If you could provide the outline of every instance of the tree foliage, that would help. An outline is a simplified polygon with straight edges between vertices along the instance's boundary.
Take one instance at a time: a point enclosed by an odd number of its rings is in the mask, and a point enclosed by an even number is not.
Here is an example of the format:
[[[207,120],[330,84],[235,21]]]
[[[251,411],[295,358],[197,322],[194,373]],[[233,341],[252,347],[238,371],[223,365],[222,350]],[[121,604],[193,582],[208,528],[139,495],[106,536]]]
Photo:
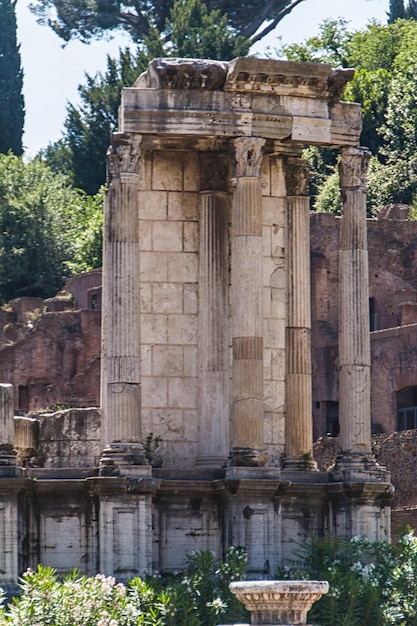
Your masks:
[[[198,0],[176,0],[172,8],[167,24],[167,28],[170,34],[170,44],[168,51],[173,55],[183,58],[204,58],[222,60],[229,60],[237,56],[244,56],[248,54],[251,43],[247,38],[238,35],[228,25],[226,15],[219,10],[209,11],[206,4]]]
[[[0,302],[23,296],[35,296],[46,297],[54,294],[60,289],[68,276],[74,273],[101,265],[102,196],[88,197],[82,192],[73,189],[64,175],[54,173],[37,158],[26,165],[22,158],[10,155],[0,155]]]
[[[63,137],[56,143],[44,150],[41,155],[47,164],[57,171],[70,172],[72,177],[72,184],[90,194],[95,194],[105,181],[106,171],[106,153],[112,132],[117,129],[118,110],[122,88],[133,84],[137,77],[145,70],[151,58],[175,56],[186,58],[198,57],[228,60],[236,56],[247,55],[251,43],[246,39],[237,35],[228,25],[225,17],[218,10],[208,11],[206,5],[199,0],[176,0],[167,23],[171,36],[169,43],[164,43],[156,30],[152,30],[145,43],[138,47],[135,54],[128,49],[120,50],[118,59],[107,58],[107,69],[104,74],[98,73],[93,77],[86,74],[86,83],[79,86],[80,105],[68,104]]]
[[[308,621],[323,626],[364,626],[370,624],[374,626],[415,626],[417,621],[417,540],[411,529],[405,528],[402,533],[397,544],[380,541],[373,541],[357,536],[345,539],[329,537],[313,541],[308,545],[301,546],[295,559],[279,573],[280,577],[295,579],[328,580],[329,584],[329,593],[322,596],[318,602],[314,603],[308,614]]]
[[[404,4],[404,0],[390,0],[389,7],[389,12],[387,13],[388,19],[388,24],[394,23],[398,19],[417,19],[417,0],[409,0],[407,5]]]
[[[86,73],[86,83],[78,88],[81,103],[77,106],[68,103],[63,137],[56,143],[41,152],[41,156],[53,170],[70,173],[72,185],[94,195],[105,181],[106,175],[106,153],[112,133],[117,128],[117,118],[122,86],[130,86],[147,65],[149,57],[141,51],[135,56],[128,49],[120,50],[118,59],[107,58],[107,68],[104,74],[98,73],[93,77]]]
[[[0,33],[0,153],[6,154],[9,150],[17,155],[21,155],[23,151],[22,144],[22,139],[24,123],[24,101],[22,92],[23,82],[23,72],[21,66],[20,53],[16,35],[16,19],[15,10],[16,0],[0,0],[0,22],[1,26]]]
[[[229,589],[230,581],[243,579],[248,556],[238,548],[231,547],[226,550],[225,561],[220,560],[209,550],[195,552],[187,557],[186,570],[175,575],[161,577],[148,575],[134,578],[126,585],[117,582],[114,578],[98,574],[93,577],[81,576],[76,571],[63,579],[51,568],[39,565],[36,571],[28,570],[20,580],[20,595],[8,606],[3,605],[4,597],[0,588],[0,626],[26,625],[53,626],[215,626],[221,621],[232,623],[247,621],[248,614],[243,605]]]
[[[65,41],[76,38],[84,42],[97,38],[117,29],[122,29],[128,32],[134,42],[143,42],[155,28],[168,38],[171,36],[166,24],[175,0],[35,0],[30,5],[31,9],[38,17],[40,23],[47,24]],[[223,16],[227,16],[228,25],[239,35],[249,39],[253,42],[258,41],[274,29],[279,22],[304,0],[204,0],[207,11],[218,11]]]
[[[370,148],[373,154],[369,177],[369,197],[368,214],[373,215],[387,203],[417,204],[417,22],[412,19],[398,19],[386,26],[372,22],[364,29],[357,31],[349,31],[344,20],[327,20],[320,26],[319,36],[308,39],[304,44],[284,48],[287,57],[293,60],[306,60],[356,68],[354,79],[346,88],[344,100],[359,102],[362,106],[363,124],[361,143]],[[317,197],[315,205],[318,210],[339,210],[339,200],[334,193],[336,176],[331,181],[325,182],[328,175],[333,174],[335,163],[323,157],[323,150],[319,150],[322,159],[315,158],[313,181],[318,182],[317,189],[313,191]]]

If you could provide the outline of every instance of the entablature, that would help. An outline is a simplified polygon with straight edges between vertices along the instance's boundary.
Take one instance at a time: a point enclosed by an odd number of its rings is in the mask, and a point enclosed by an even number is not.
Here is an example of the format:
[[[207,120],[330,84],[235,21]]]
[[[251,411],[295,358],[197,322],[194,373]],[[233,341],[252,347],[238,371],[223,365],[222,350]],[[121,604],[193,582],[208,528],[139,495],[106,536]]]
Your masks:
[[[188,59],[155,59],[149,65],[148,71],[140,76],[133,87],[123,90],[119,129],[126,133],[212,137],[227,137],[250,136],[309,145],[335,147],[358,145],[362,126],[360,105],[339,100],[347,83],[353,76],[353,70],[334,70],[328,65],[245,58],[239,58],[228,63]]]

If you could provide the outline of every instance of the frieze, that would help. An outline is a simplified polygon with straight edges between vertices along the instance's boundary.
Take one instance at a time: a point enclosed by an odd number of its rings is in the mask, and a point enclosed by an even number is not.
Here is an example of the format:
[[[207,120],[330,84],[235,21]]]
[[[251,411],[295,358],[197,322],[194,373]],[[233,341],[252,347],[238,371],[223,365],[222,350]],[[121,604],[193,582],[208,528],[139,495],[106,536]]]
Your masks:
[[[268,59],[239,58],[230,62],[225,85],[225,91],[238,91],[300,95],[312,97],[327,97],[329,88],[328,79],[332,71],[329,65],[272,60]]]

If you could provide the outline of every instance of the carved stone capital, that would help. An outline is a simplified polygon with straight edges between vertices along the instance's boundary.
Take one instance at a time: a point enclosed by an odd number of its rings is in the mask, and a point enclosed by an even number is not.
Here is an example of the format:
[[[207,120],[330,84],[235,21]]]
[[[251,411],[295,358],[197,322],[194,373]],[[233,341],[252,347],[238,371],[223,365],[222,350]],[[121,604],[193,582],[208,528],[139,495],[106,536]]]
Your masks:
[[[259,177],[263,154],[263,148],[266,141],[264,138],[254,137],[239,137],[230,141],[231,150],[234,161],[234,177],[238,178],[245,177]]]
[[[308,184],[310,176],[310,168],[307,160],[294,157],[288,157],[285,161],[285,174],[286,190],[287,196],[308,196]]]
[[[140,146],[142,137],[139,135],[134,136],[121,133],[114,133],[112,137],[112,141],[107,153],[108,173],[110,179],[115,176],[125,173],[133,174],[137,173],[137,167],[141,152]]]
[[[136,86],[144,85],[148,88],[169,89],[196,89],[215,90],[222,89],[225,83],[228,66],[227,62],[211,60],[189,59],[157,58],[150,62],[147,72],[141,76]]]
[[[234,582],[230,583],[230,589],[245,606],[251,615],[251,625],[271,624],[299,625],[306,624],[307,613],[312,605],[316,601],[324,594],[328,592],[329,586],[327,581],[302,581],[292,580],[282,581],[252,581]]]
[[[367,148],[359,147],[346,147],[341,149],[341,159],[339,165],[340,183],[342,189],[357,188],[362,188],[366,191],[367,181],[367,171],[371,154]]]

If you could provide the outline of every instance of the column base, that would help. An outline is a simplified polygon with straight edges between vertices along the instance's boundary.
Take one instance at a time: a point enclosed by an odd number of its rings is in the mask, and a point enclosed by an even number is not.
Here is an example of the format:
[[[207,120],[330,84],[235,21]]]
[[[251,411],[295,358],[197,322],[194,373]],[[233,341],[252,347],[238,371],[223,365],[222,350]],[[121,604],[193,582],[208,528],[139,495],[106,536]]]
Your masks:
[[[390,473],[385,467],[378,464],[373,454],[369,453],[349,453],[345,452],[338,455],[336,461],[334,468],[330,471],[330,480],[333,482],[381,482],[385,483],[390,482]]]
[[[317,471],[317,463],[312,459],[310,455],[298,458],[288,459],[284,459],[283,466],[283,470],[296,471]]]
[[[246,448],[233,448],[230,455],[228,462],[229,467],[230,466],[259,467],[263,467],[266,463],[268,455],[266,449]]]
[[[99,476],[120,476],[133,477],[139,474],[143,475],[144,471],[148,468],[148,473],[151,474],[151,468],[146,457],[143,444],[139,442],[119,442],[110,444],[103,450],[99,464]]]
[[[17,467],[16,460],[16,453],[13,449],[12,444],[4,444],[0,446],[0,478],[16,477],[21,470]]]

